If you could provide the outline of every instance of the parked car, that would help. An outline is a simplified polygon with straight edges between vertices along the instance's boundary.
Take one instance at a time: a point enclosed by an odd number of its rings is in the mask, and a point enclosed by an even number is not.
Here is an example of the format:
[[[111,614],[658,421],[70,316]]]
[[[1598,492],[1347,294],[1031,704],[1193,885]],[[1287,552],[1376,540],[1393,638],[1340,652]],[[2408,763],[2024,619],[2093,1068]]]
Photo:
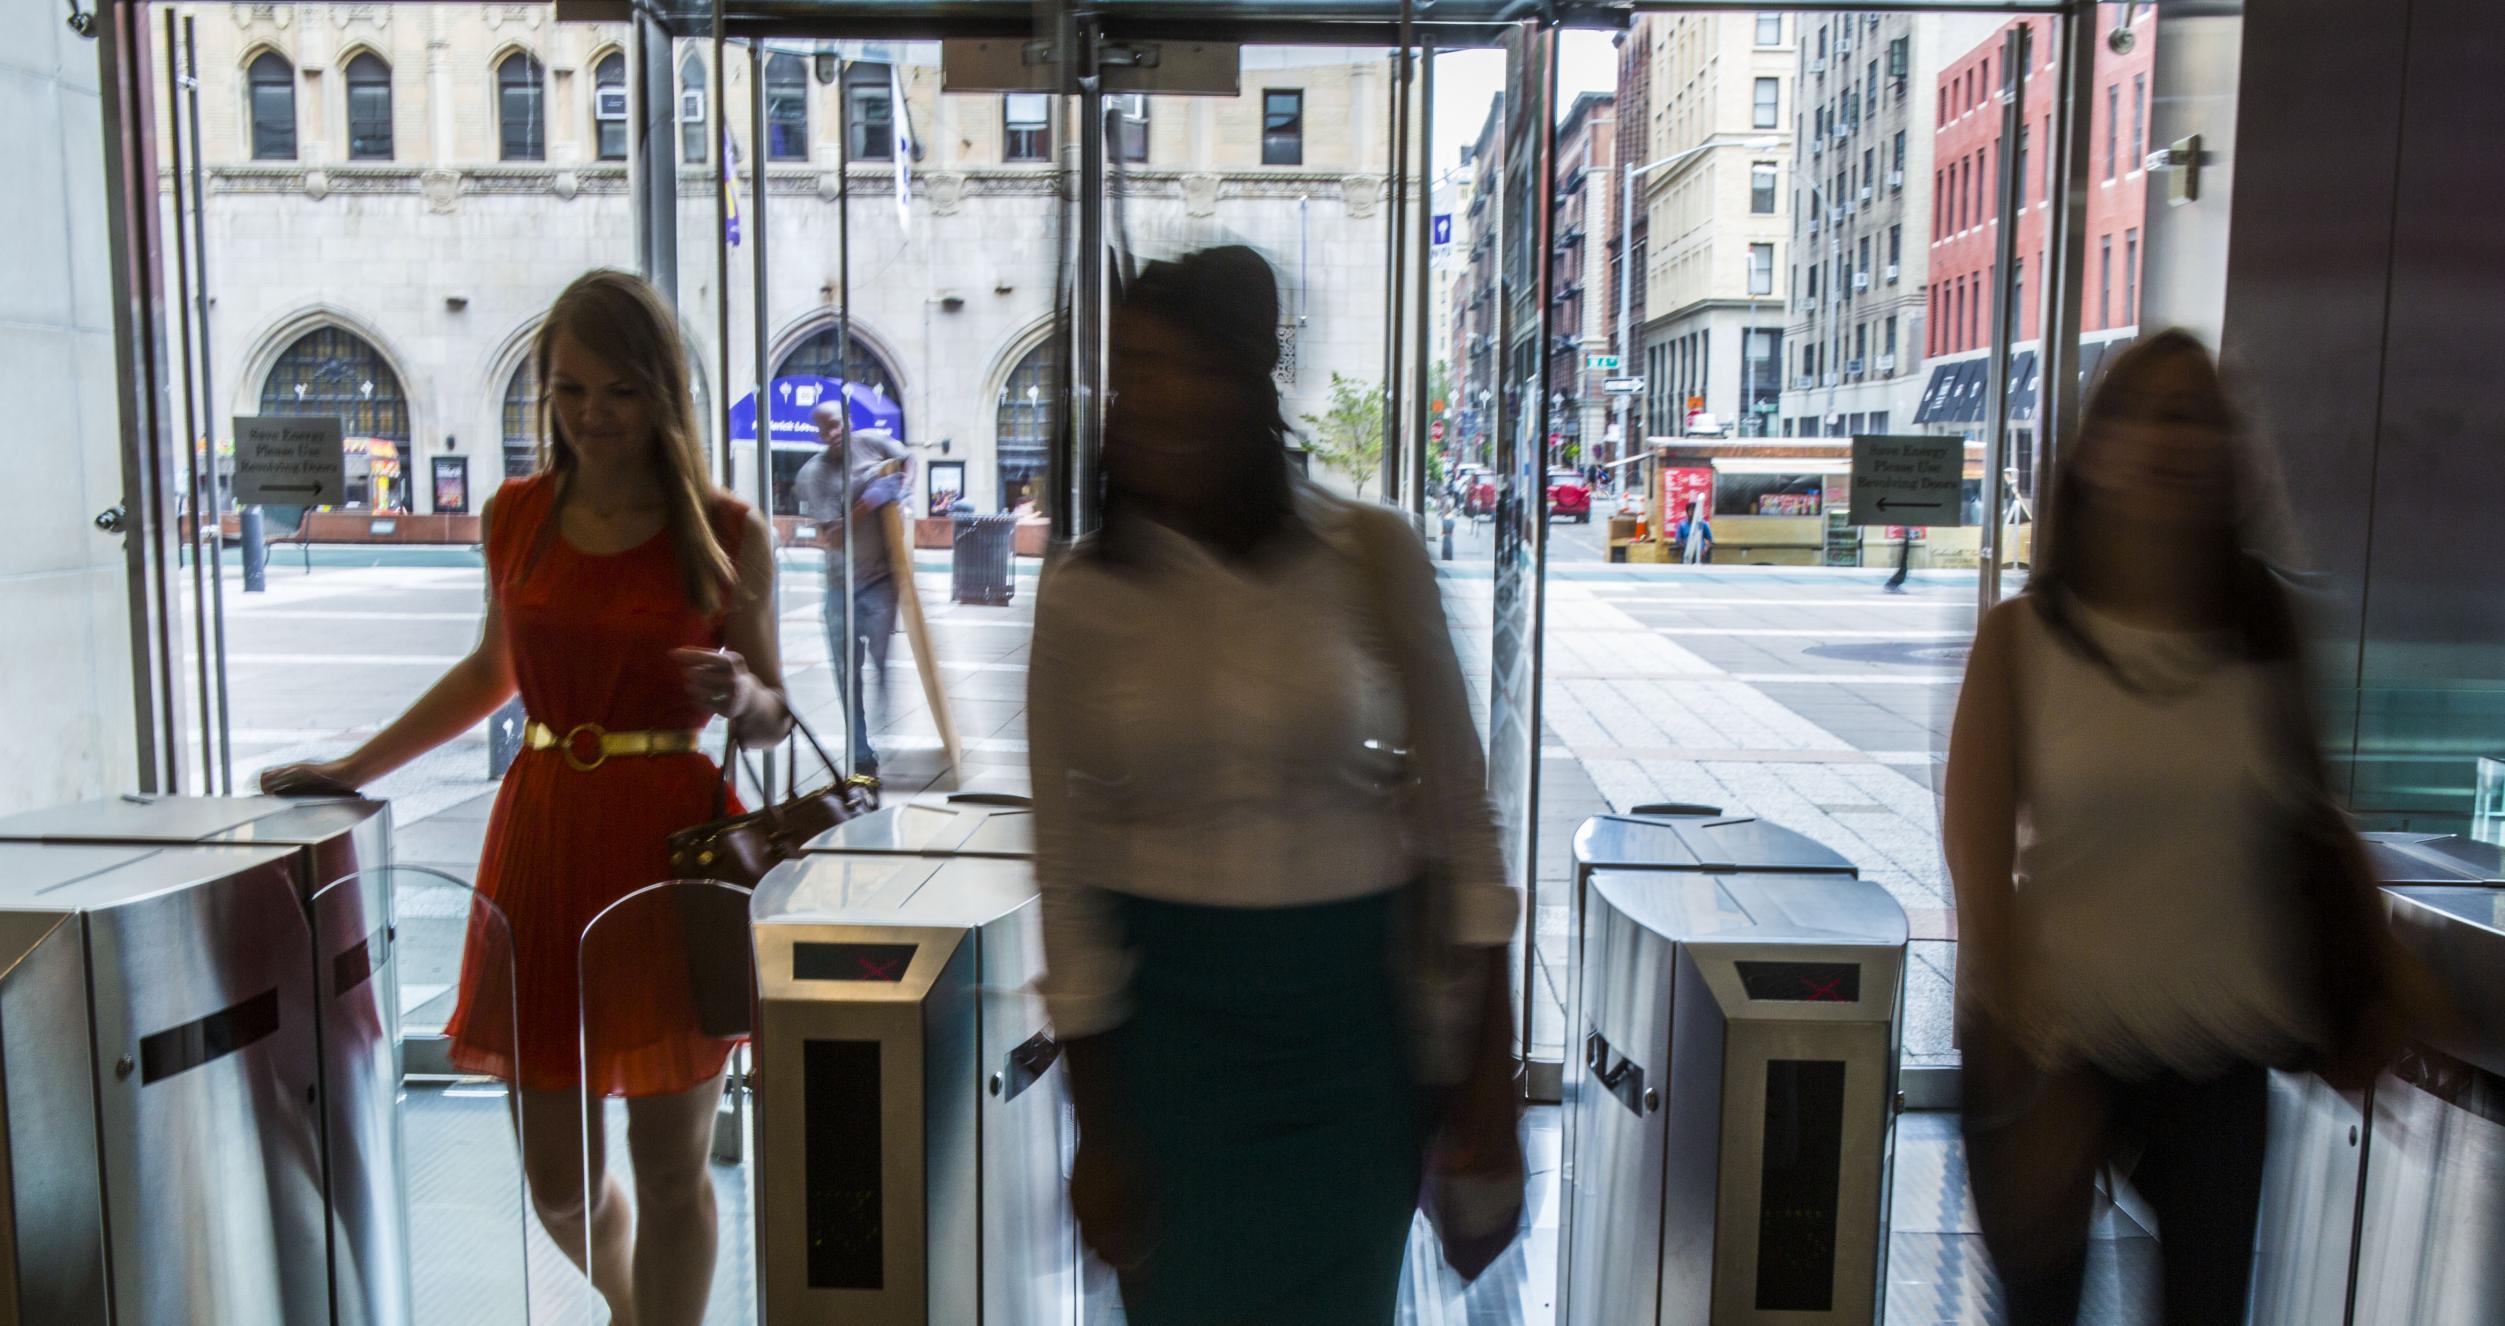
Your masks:
[[[1548,476],[1548,507],[1552,518],[1571,518],[1580,523],[1589,523],[1592,511],[1592,492],[1583,474],[1568,470],[1553,470]]]
[[[1473,519],[1493,516],[1496,504],[1496,491],[1492,473],[1476,465],[1463,465],[1454,469],[1451,482],[1454,496],[1464,515]]]

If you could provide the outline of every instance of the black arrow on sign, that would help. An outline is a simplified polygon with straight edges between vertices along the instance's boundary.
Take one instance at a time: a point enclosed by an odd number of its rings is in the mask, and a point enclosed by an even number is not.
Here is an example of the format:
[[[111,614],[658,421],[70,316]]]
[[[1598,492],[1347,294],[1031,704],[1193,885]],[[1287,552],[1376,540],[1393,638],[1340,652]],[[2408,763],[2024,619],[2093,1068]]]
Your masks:
[[[265,484],[262,491],[276,493],[294,493],[298,492],[310,494],[321,492],[320,484],[305,484],[291,485]]]
[[[1885,512],[1894,509],[1937,510],[1942,504],[1934,502],[1928,503],[1914,503],[1882,498],[1876,503],[1880,511]]]

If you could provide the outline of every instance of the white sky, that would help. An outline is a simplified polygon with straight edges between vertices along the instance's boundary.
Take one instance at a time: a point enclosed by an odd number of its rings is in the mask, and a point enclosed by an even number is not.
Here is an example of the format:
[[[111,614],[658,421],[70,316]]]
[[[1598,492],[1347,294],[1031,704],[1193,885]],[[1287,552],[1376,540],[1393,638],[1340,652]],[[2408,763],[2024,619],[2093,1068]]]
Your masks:
[[[1474,142],[1504,81],[1505,57],[1501,50],[1474,50],[1437,56],[1433,133],[1433,157],[1439,172],[1456,168],[1463,148]],[[1608,32],[1569,30],[1561,34],[1558,105],[1561,116],[1580,93],[1615,90],[1618,56]]]

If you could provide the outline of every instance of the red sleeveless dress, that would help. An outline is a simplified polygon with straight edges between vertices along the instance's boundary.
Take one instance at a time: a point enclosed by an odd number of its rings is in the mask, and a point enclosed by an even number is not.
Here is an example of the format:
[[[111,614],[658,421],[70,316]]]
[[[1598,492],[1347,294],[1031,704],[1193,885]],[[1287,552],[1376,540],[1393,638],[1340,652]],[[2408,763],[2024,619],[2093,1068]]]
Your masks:
[[[666,837],[716,815],[720,768],[704,753],[613,758],[593,771],[577,771],[555,750],[521,752],[507,773],[489,820],[477,887],[509,919],[516,988],[507,989],[487,919],[473,918],[455,1010],[447,1026],[453,1064],[537,1090],[573,1090],[584,1078],[579,1017],[593,1023],[590,1094],[638,1097],[689,1091],[720,1072],[735,1041],[703,1036],[690,1009],[686,952],[670,899],[653,897],[629,912],[635,927],[597,949],[594,998],[582,999],[580,956],[583,931],[606,906],[639,889],[669,879]],[[576,551],[553,527],[556,480],[545,473],[505,484],[496,501],[487,540],[489,576],[525,710],[561,734],[588,722],[613,732],[696,730],[711,717],[689,700],[670,650],[723,644],[723,617],[705,615],[686,599],[673,543],[666,531],[632,550],[597,556]],[[746,505],[717,494],[714,527],[735,560],[746,525]]]

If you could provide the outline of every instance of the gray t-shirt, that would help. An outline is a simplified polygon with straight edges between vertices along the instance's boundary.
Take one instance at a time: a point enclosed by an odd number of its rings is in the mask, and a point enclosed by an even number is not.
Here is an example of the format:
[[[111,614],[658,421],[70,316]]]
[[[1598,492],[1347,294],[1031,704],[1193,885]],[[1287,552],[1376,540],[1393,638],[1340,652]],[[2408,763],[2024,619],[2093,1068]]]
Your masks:
[[[901,474],[871,477],[882,464],[910,456],[909,448],[882,433],[857,430],[850,434],[847,447],[853,471],[852,504],[871,510],[902,500],[905,481]],[[801,515],[817,524],[827,536],[844,536],[852,514],[845,504],[841,471],[830,461],[831,449],[812,457],[801,469],[793,484]],[[849,531],[850,560],[855,585],[875,584],[892,573],[881,521],[868,518]],[[844,565],[834,546],[829,546],[825,573],[833,579]]]

